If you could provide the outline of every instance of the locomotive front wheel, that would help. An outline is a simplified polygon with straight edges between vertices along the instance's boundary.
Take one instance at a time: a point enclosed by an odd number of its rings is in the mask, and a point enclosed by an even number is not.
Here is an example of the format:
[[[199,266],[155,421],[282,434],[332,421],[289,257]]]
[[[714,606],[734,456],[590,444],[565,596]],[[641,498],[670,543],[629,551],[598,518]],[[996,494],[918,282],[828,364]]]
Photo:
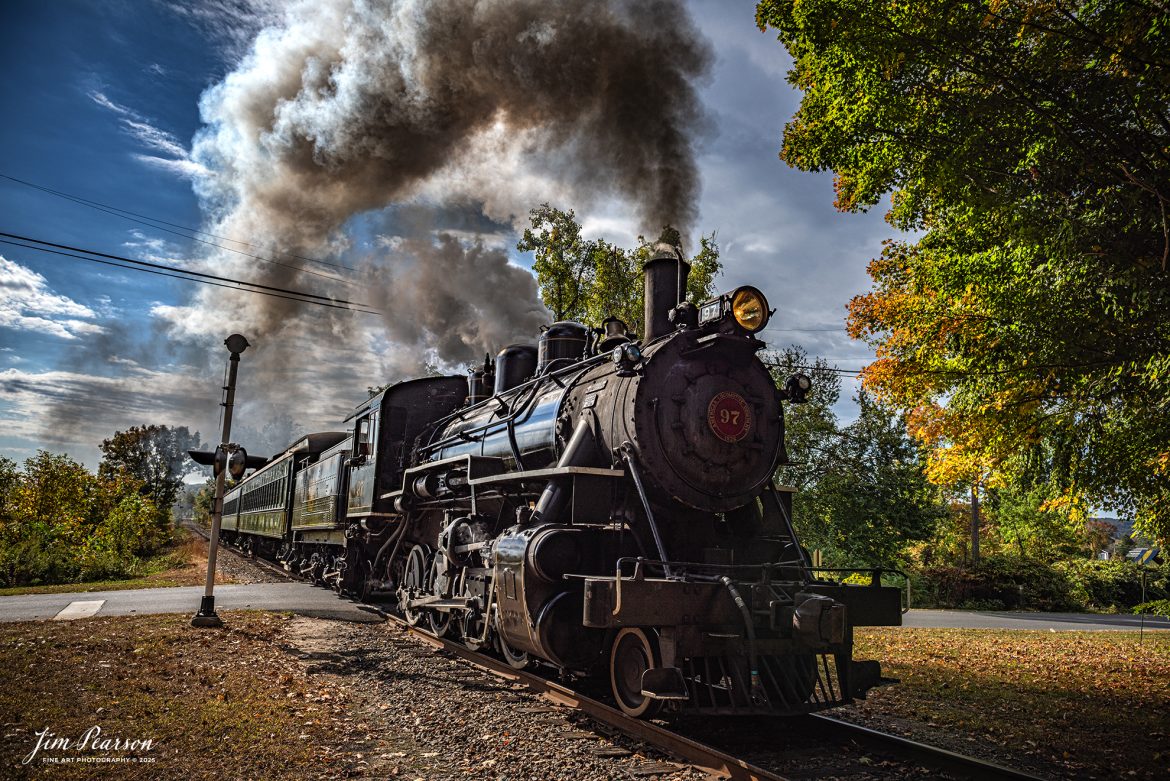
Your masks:
[[[404,618],[410,626],[418,626],[423,616],[423,610],[406,608],[406,600],[412,597],[416,597],[423,591],[425,583],[427,570],[427,550],[422,546],[415,546],[409,553],[402,581],[401,592],[405,595],[402,599],[402,610]]]
[[[660,667],[661,663],[656,634],[653,630],[645,630],[635,627],[625,627],[617,635],[612,646],[610,656],[610,679],[613,696],[623,712],[635,718],[651,718],[662,709],[662,701],[642,695],[642,675],[648,670]]]
[[[496,646],[502,657],[507,664],[514,669],[519,670],[524,670],[529,666],[530,660],[526,652],[513,649],[506,641],[501,631],[496,631],[495,636]]]

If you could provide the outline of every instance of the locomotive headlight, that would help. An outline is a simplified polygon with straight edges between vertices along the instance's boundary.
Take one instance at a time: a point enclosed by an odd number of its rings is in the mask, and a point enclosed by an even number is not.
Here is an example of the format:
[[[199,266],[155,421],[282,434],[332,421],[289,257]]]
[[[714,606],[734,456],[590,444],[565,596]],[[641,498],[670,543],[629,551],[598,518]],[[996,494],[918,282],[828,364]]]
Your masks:
[[[731,306],[732,315],[737,323],[750,333],[754,333],[762,329],[767,323],[770,315],[766,299],[760,291],[752,287],[743,287],[736,290],[732,295]]]

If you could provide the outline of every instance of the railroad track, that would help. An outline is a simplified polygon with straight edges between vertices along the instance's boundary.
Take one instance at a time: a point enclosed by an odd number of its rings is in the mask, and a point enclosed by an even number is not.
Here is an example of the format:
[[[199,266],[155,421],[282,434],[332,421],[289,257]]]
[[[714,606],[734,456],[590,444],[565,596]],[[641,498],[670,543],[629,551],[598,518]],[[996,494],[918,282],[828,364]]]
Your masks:
[[[275,576],[288,581],[303,581],[303,578],[298,577],[281,567],[259,556],[248,556],[221,541],[219,548],[221,552],[226,552],[235,556],[245,563],[256,566]],[[183,522],[182,527],[194,532],[206,541],[210,542],[210,533],[204,530],[195,523]]]
[[[754,748],[725,750],[695,736],[651,722],[632,718],[613,706],[530,671],[516,670],[499,660],[468,649],[461,643],[438,637],[410,625],[402,618],[374,605],[386,618],[420,641],[512,683],[521,683],[555,704],[573,709],[603,725],[644,743],[687,764],[731,781],[788,781],[783,772],[775,770],[745,760],[736,753],[755,753]],[[937,777],[978,781],[1037,781],[1038,776],[823,715],[809,715],[785,720],[757,720],[752,723],[758,733],[761,721],[796,738],[797,742],[813,741],[822,757],[833,752],[858,754],[852,761],[855,765],[872,752],[879,760],[869,759],[868,771],[873,778],[882,775],[874,764],[892,761],[903,777],[925,768]],[[304,580],[260,557],[243,559],[289,581]],[[191,523],[189,527],[206,540],[210,535]],[[836,773],[848,772],[846,763],[834,769]],[[223,549],[244,558],[228,546]],[[811,777],[807,771],[801,771],[801,777]],[[770,735],[759,735],[766,741]]]
[[[460,643],[435,636],[410,625],[402,618],[383,611],[387,618],[424,643],[460,658],[472,665],[514,683],[523,683],[532,691],[559,705],[571,708],[606,726],[649,745],[692,766],[734,781],[788,781],[783,773],[747,761],[719,747],[655,723],[632,718],[616,708],[533,672],[515,670],[503,662],[468,649]],[[926,768],[938,777],[979,781],[1023,780],[1036,781],[1038,777],[1024,772],[825,716],[811,715],[783,721],[787,726],[809,739],[823,743],[831,741],[841,746],[852,745],[900,763],[904,774],[915,775],[917,769]],[[880,777],[871,760],[870,771]],[[823,746],[818,750],[829,751],[831,747]],[[765,720],[776,725],[780,720]],[[810,777],[806,771],[801,777]]]

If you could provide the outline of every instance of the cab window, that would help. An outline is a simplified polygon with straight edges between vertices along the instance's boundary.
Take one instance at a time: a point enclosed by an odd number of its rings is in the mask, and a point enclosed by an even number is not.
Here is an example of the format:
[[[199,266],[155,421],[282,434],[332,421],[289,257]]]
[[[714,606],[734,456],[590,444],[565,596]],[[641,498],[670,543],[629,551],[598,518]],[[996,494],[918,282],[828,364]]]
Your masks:
[[[353,455],[358,456],[370,456],[377,441],[377,412],[375,411],[362,418],[358,419],[355,426]]]

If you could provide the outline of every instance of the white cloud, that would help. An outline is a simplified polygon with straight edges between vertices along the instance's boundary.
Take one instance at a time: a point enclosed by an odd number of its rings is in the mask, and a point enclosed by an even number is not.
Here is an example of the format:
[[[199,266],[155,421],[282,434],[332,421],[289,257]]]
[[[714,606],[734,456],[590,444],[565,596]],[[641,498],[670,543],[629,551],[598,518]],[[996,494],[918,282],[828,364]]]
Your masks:
[[[138,154],[133,155],[134,159],[146,164],[169,172],[184,178],[194,179],[207,175],[208,171],[204,166],[192,160],[189,151],[175,135],[156,126],[151,119],[132,109],[115,102],[101,91],[93,90],[88,93],[89,97],[100,106],[119,116],[122,130],[143,146],[165,156]]]
[[[83,334],[103,333],[104,328],[88,320],[98,317],[92,309],[50,289],[46,279],[38,273],[20,264],[0,256],[0,290],[3,294],[0,298],[0,328],[35,332],[66,339],[74,339]]]
[[[187,151],[175,136],[148,123],[127,118],[123,120],[124,126],[131,136],[146,146],[173,157],[186,157]]]
[[[138,229],[129,230],[130,238],[122,244],[133,258],[176,268],[193,268],[198,263],[185,257],[183,250],[173,243],[165,239],[149,235]],[[109,301],[102,301],[103,305]]]
[[[176,175],[182,178],[194,180],[207,176],[209,172],[207,168],[198,162],[188,159],[170,159],[149,155],[136,154],[132,156],[140,162]]]
[[[198,377],[169,366],[158,369],[148,369],[126,360],[118,359],[119,376],[100,376],[65,370],[34,371],[11,368],[0,371],[0,425],[8,454],[31,452],[38,448],[67,452],[95,466],[98,458],[97,445],[116,431],[143,424],[180,425],[209,430],[215,414],[215,398],[208,388],[207,377]],[[192,419],[191,410],[205,409],[204,420]]]

